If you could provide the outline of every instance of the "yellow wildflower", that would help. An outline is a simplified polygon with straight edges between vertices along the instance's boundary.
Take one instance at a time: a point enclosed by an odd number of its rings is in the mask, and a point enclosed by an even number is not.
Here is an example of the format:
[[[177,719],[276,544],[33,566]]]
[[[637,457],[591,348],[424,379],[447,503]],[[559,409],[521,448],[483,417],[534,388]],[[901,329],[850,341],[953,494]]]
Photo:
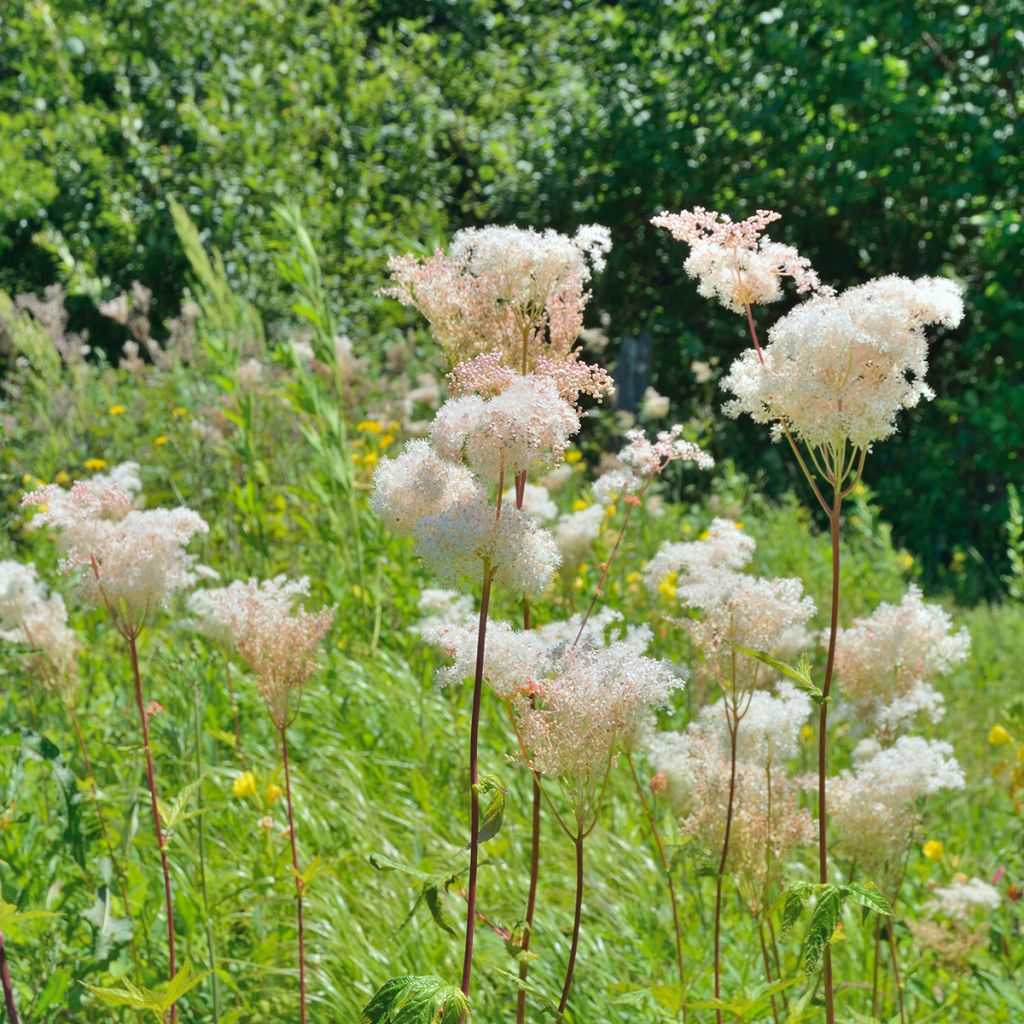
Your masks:
[[[101,470],[107,467],[107,460],[100,458],[89,458],[83,464],[84,468],[88,470]]]
[[[379,441],[379,445],[383,450],[389,447],[395,442],[395,437],[393,433],[389,433],[382,436]]]
[[[941,841],[932,839],[927,841],[923,844],[922,851],[925,858],[929,860],[941,860],[944,854],[944,847]]]
[[[232,791],[235,796],[241,798],[245,798],[255,795],[256,791],[256,783],[255,778],[251,771],[246,771],[235,778],[232,784]]]
[[[675,572],[670,572],[658,585],[658,590],[659,594],[667,598],[671,599],[676,596],[676,585],[679,575]]]
[[[167,444],[170,438],[166,435],[160,435],[155,438],[154,439],[153,443],[158,446],[162,446]]]
[[[606,506],[605,513],[605,517],[611,517],[615,515],[617,511],[617,506],[613,503]]]
[[[187,409],[182,406],[177,406],[172,409],[172,417],[177,418],[184,418],[187,414]]]
[[[576,499],[573,503],[572,507],[574,512],[582,511],[589,507],[589,503],[582,499]]]
[[[268,805],[271,805],[282,795],[283,791],[281,787],[275,784],[269,783],[266,789],[266,798]]]
[[[704,530],[699,534],[698,539],[699,541],[703,541],[709,538],[710,534],[709,530]]]
[[[683,533],[688,535],[693,532],[693,527],[689,522],[685,522],[682,527]]]
[[[576,449],[572,449],[565,453],[565,460],[569,465],[573,465],[579,462],[582,458],[582,453]]]
[[[114,416],[123,415],[126,411],[126,407],[121,404],[116,404],[111,406],[108,410],[109,416]]]
[[[54,482],[62,486],[64,486],[70,482],[70,476],[66,471],[62,470],[55,475]]]
[[[814,730],[812,726],[808,724],[804,724],[801,730],[801,737],[806,741],[810,741],[814,736]]]
[[[1011,736],[1004,726],[998,723],[993,725],[988,734],[988,742],[993,745],[1002,745],[1010,742]]]
[[[382,433],[383,429],[382,425],[377,421],[361,421],[357,426],[357,431],[363,433],[374,433],[378,434]]]
[[[909,571],[914,565],[914,558],[909,552],[903,552],[900,557],[900,564],[905,571]]]

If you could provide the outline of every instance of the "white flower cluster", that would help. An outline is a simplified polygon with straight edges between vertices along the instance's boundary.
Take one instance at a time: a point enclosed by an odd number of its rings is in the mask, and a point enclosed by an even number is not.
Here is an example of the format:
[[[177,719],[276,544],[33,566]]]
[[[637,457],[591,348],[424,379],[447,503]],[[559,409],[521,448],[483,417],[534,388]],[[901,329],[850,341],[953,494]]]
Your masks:
[[[829,816],[838,836],[837,848],[865,870],[879,874],[892,864],[911,840],[917,817],[917,804],[923,798],[947,789],[963,789],[965,784],[964,775],[948,743],[915,736],[901,736],[891,747],[881,748],[873,740],[859,746],[856,765],[829,782],[827,789]]]
[[[521,693],[530,693],[549,672],[560,653],[575,643],[579,635],[581,648],[593,649],[614,645],[631,648],[637,655],[642,655],[650,645],[653,635],[648,625],[628,626],[620,612],[605,607],[589,618],[581,636],[582,612],[564,620],[555,620],[534,629],[520,630],[503,621],[490,621],[487,628],[484,661],[484,678],[493,691],[504,700]],[[451,621],[422,620],[418,628],[425,641],[453,662],[437,670],[436,679],[440,686],[456,685],[472,677],[475,670],[478,639],[478,623],[470,608],[460,619]]]
[[[813,840],[814,828],[809,812],[799,806],[799,787],[787,772],[785,762],[796,755],[801,729],[811,711],[810,699],[785,682],[779,682],[774,695],[760,689],[744,697],[736,730],[737,766],[728,869],[752,885],[758,901],[768,879],[769,863],[781,861],[799,845]],[[704,708],[684,732],[656,732],[647,738],[648,759],[665,786],[666,795],[682,818],[682,834],[695,837],[708,851],[721,851],[728,812],[731,769],[731,741],[726,704],[722,701]]]
[[[532,770],[565,781],[583,803],[604,775],[618,749],[632,749],[646,726],[652,709],[666,705],[673,694],[684,686],[684,677],[674,666],[639,654],[632,643],[614,642],[605,646],[584,644],[550,649],[543,678],[532,678],[528,692],[516,697],[514,703],[520,736]]]
[[[237,650],[254,674],[271,717],[280,730],[289,723],[291,693],[306,683],[317,667],[317,656],[322,640],[333,620],[336,609],[331,607],[313,613],[296,606],[299,599],[309,593],[309,579],[291,580],[282,575],[269,580],[236,581],[226,587],[205,590],[192,594],[188,605],[196,617],[193,627],[231,650]]]
[[[558,509],[547,488],[538,484],[526,483],[523,489],[521,509],[538,524],[553,521],[558,515]],[[511,488],[503,494],[503,505],[514,505],[516,501],[515,488]]]
[[[571,573],[576,571],[588,555],[592,545],[599,535],[605,518],[605,509],[600,503],[576,511],[562,514],[554,527],[554,536],[565,570]]]
[[[978,911],[986,912],[998,909],[1001,903],[1000,892],[993,886],[976,877],[969,878],[959,877],[948,886],[937,888],[934,893],[935,898],[926,905],[926,909],[934,913],[940,913],[956,922],[965,922],[971,920]]]
[[[208,526],[198,514],[188,508],[141,510],[133,508],[131,495],[116,484],[108,481],[76,482],[68,491],[51,484],[23,497],[23,505],[42,506],[32,523],[59,527],[59,545],[64,555],[60,566],[64,572],[78,572],[78,593],[87,604],[108,608],[123,631],[138,632],[149,615],[174,592],[191,586],[196,578],[193,568],[196,557],[184,550],[195,535],[208,532]]]
[[[561,397],[554,382],[546,377],[518,377],[498,395],[488,399],[473,394],[448,400],[438,412],[431,427],[431,440],[436,453],[455,462],[463,457],[475,473],[488,483],[497,484],[512,479],[521,472],[541,470],[561,461],[570,438],[580,428],[576,410]]]
[[[762,357],[751,348],[733,363],[721,386],[736,397],[724,406],[727,415],[749,414],[756,422],[786,425],[809,446],[842,446],[847,440],[856,448],[864,448],[894,433],[896,413],[934,395],[924,380],[927,367],[926,325],[939,324],[954,328],[964,315],[960,288],[950,280],[935,278],[908,279],[892,276],[868,282],[837,295],[822,293],[802,303],[773,325]]]
[[[654,225],[668,229],[674,237],[690,245],[690,253],[683,266],[687,273],[698,280],[698,293],[707,298],[714,298],[731,311],[743,314],[747,305],[771,303],[782,298],[782,278],[791,277],[800,293],[819,287],[819,280],[809,261],[790,246],[775,242],[761,234],[767,225],[781,216],[773,211],[761,210],[745,221],[735,222],[728,216],[698,208],[677,214],[663,213],[651,219]]]
[[[477,575],[487,563],[497,584],[514,593],[533,596],[544,590],[560,561],[554,539],[537,525],[532,514],[504,500],[499,512],[489,501],[481,480],[496,484],[558,462],[579,423],[576,411],[560,396],[550,379],[533,376],[515,378],[505,389],[490,399],[469,395],[449,400],[440,410],[431,428],[431,440],[412,440],[396,459],[381,459],[376,471],[371,504],[392,530],[414,537],[419,555],[442,581],[455,581],[465,575]]]
[[[44,684],[69,701],[73,698],[77,674],[76,669],[77,639],[67,623],[67,612],[62,596],[56,593],[47,594],[47,589],[40,579],[33,563],[24,564],[14,561],[1,561],[0,566],[0,638],[12,643],[28,645],[39,652],[35,664]]]
[[[856,712],[886,733],[907,727],[921,712],[936,722],[943,713],[943,698],[932,686],[934,678],[949,672],[968,657],[971,637],[965,628],[956,631],[950,615],[938,605],[926,603],[919,588],[912,584],[900,604],[881,603],[869,616],[857,619],[848,629],[840,629],[837,636],[835,670],[843,694],[852,704]]]
[[[426,588],[421,592],[417,607],[424,616],[419,622],[411,627],[414,631],[422,633],[429,629],[445,626],[460,625],[469,619],[473,614],[473,602],[471,596],[448,589]]]
[[[793,639],[815,612],[814,600],[804,595],[801,580],[757,577],[741,571],[753,554],[755,542],[730,520],[716,519],[701,540],[663,545],[647,570],[647,586],[654,591],[672,573],[679,573],[676,595],[683,606],[699,614],[699,618],[684,620],[684,624],[705,659],[707,671],[721,679],[737,668],[736,686],[746,689],[755,684],[762,665],[750,658],[732,659],[733,644],[777,654],[793,646]]]
[[[576,362],[573,348],[582,328],[584,307],[589,296],[584,287],[594,273],[602,269],[611,244],[608,229],[597,225],[582,226],[573,238],[550,230],[542,232],[505,226],[462,229],[454,235],[447,254],[439,250],[424,261],[412,256],[393,257],[389,263],[394,286],[385,293],[421,311],[453,364],[496,350],[506,365],[526,370],[538,370],[538,360],[545,356],[561,363]]]
[[[617,495],[628,496],[637,495],[653,476],[665,470],[669,464],[678,461],[695,462],[700,469],[709,470],[715,466],[714,459],[694,443],[682,438],[683,426],[676,424],[668,430],[659,432],[654,441],[649,440],[643,431],[638,429],[628,430],[625,435],[626,444],[617,456],[620,466],[602,475],[592,489],[597,502],[608,503]]]

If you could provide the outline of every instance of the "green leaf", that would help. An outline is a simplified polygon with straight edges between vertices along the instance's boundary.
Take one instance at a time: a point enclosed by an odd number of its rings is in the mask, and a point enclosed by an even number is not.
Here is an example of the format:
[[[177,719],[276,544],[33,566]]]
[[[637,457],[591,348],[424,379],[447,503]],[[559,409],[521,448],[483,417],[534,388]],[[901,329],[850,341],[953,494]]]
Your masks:
[[[791,930],[802,913],[806,900],[813,891],[815,886],[811,883],[798,881],[790,886],[785,894],[781,924],[781,935],[786,936]]]
[[[482,777],[475,786],[481,797],[489,793],[490,797],[486,803],[478,834],[478,846],[497,836],[502,826],[507,792],[497,776],[488,774]]]
[[[20,912],[15,904],[0,902],[0,932],[9,937],[18,938],[25,924],[59,916],[50,912],[44,911],[28,911]]]
[[[102,886],[98,892],[92,906],[82,911],[81,916],[94,928],[93,945],[94,955],[100,960],[106,960],[114,949],[129,942],[132,935],[132,921],[128,918],[117,918],[113,916],[111,904],[110,891],[107,886]]]
[[[842,909],[848,893],[845,886],[826,885],[819,888],[817,901],[809,924],[804,946],[804,969],[809,974],[813,973],[825,947],[831,941],[841,917]]]
[[[176,827],[181,824],[204,813],[205,807],[188,812],[187,807],[203,784],[204,776],[201,776],[187,783],[173,799],[170,805],[166,805],[162,801],[158,801],[158,807],[165,834],[165,842],[169,840]]]
[[[207,978],[212,972],[194,973],[187,960],[171,980],[152,989],[136,985],[126,977],[121,979],[118,986],[93,986],[85,983],[86,988],[105,1005],[115,1007],[128,1007],[150,1011],[162,1022],[165,1015],[181,998]]]
[[[404,976],[390,979],[382,985],[362,1012],[359,1024],[457,1024],[463,1013],[469,1011],[469,1002],[461,990],[435,976]]]
[[[892,917],[892,911],[888,902],[875,886],[870,884],[850,883],[845,888],[849,897],[862,906],[883,916]]]
[[[807,692],[816,703],[823,703],[824,696],[820,688],[814,683],[809,674],[809,663],[805,660],[796,668],[774,657],[766,652],[746,647],[729,641],[732,647],[738,651],[767,665],[798,684],[799,688]]]

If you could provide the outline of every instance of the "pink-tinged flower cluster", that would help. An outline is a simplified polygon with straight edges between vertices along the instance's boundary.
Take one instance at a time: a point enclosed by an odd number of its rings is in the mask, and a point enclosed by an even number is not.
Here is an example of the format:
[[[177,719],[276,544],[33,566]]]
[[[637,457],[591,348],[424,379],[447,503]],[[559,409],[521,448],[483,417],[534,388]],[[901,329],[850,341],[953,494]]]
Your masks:
[[[690,253],[684,265],[688,274],[699,281],[698,292],[705,297],[716,299],[727,308],[742,315],[748,305],[772,303],[782,298],[782,280],[787,277],[793,280],[799,293],[816,290],[821,283],[810,262],[793,247],[773,241],[762,234],[769,224],[779,219],[781,214],[761,209],[752,217],[736,222],[727,215],[697,207],[677,214],[663,213],[651,219],[654,225],[669,230],[673,237],[690,245]]]
[[[397,458],[380,460],[375,475],[371,505],[393,530],[414,537],[419,555],[441,581],[456,581],[463,576],[477,577],[487,564],[496,584],[515,593],[535,595],[545,588],[560,561],[554,542],[527,512],[505,503],[499,512],[470,466],[491,482],[513,481],[517,472],[534,469],[558,460],[570,435],[579,426],[574,410],[558,396],[550,382],[527,376],[490,400],[472,394],[446,402],[432,425],[431,440],[411,441]]]
[[[586,395],[599,401],[614,392],[614,382],[606,370],[599,366],[584,363],[575,358],[560,361],[541,354],[529,379],[549,380],[558,396],[573,407],[577,407],[581,396]],[[508,389],[513,389],[519,381],[525,379],[505,364],[502,352],[492,351],[457,364],[448,375],[450,391],[456,397],[474,395],[484,398],[496,397]]]
[[[625,434],[626,444],[617,457],[621,466],[602,475],[593,488],[595,498],[600,502],[609,502],[614,494],[628,497],[634,496],[645,487],[652,477],[662,472],[671,464],[678,461],[694,462],[700,469],[709,470],[715,466],[714,459],[694,443],[682,438],[683,427],[677,423],[669,429],[658,433],[655,440],[651,441],[641,429],[630,430]]]
[[[163,604],[172,593],[191,586],[196,578],[193,568],[196,558],[185,549],[196,535],[208,532],[208,526],[198,514],[188,508],[141,510],[134,509],[129,493],[112,483],[89,482],[76,482],[67,492],[51,484],[23,497],[23,505],[45,506],[34,521],[60,528],[58,543],[64,555],[60,568],[67,573],[78,573],[78,593],[87,604],[108,608],[118,628],[127,634],[140,631],[150,613]]]
[[[45,687],[61,696],[67,703],[72,703],[77,685],[77,639],[67,623],[67,611],[62,597],[56,593],[48,594],[46,587],[39,578],[35,565],[3,560],[0,564],[0,638],[14,643],[27,645],[34,649],[33,667]]]
[[[675,593],[683,606],[697,615],[682,621],[703,658],[702,673],[720,682],[727,682],[731,691],[742,691],[756,686],[766,667],[752,658],[735,656],[734,644],[780,656],[800,644],[803,628],[816,611],[812,598],[804,595],[800,579],[757,577],[741,571],[754,552],[754,542],[731,521],[717,518],[702,539],[693,542],[665,544],[647,569],[647,586],[655,591],[672,572],[680,575]]]
[[[908,279],[890,276],[836,294],[820,294],[796,307],[773,326],[762,355],[750,349],[734,362],[721,386],[735,397],[723,407],[729,416],[749,415],[757,422],[786,427],[811,447],[840,447],[847,442],[862,449],[893,434],[898,412],[934,395],[924,380],[927,369],[927,340],[924,329],[930,324],[956,327],[964,313],[959,287],[951,281],[937,278]]]
[[[482,479],[491,484],[499,484],[513,479],[520,473],[544,469],[561,461],[571,438],[579,429],[579,420],[575,410],[562,398],[551,380],[535,376],[515,378],[503,391],[489,399],[469,395],[449,400],[439,410],[431,427],[431,443],[440,456],[454,461],[464,456],[471,469]]]
[[[946,789],[962,789],[966,781],[949,743],[915,736],[900,736],[891,747],[883,748],[871,740],[861,744],[855,754],[856,765],[828,783],[829,817],[837,836],[836,849],[881,885],[885,872],[893,869],[912,840],[918,817],[918,804],[924,798]]]
[[[465,229],[455,233],[447,253],[440,250],[424,260],[410,255],[390,258],[389,267],[394,285],[384,292],[421,312],[431,325],[432,331],[453,365],[497,348],[505,365],[526,373],[536,368],[540,354],[562,362],[576,357],[571,353],[582,328],[584,309],[589,296],[584,287],[594,271],[602,270],[611,241],[607,229],[594,225],[581,228],[573,238],[555,232],[494,226]]]
[[[188,603],[195,617],[194,628],[239,654],[256,677],[259,688],[272,719],[279,729],[286,728],[291,714],[291,699],[293,692],[303,686],[317,669],[320,646],[333,621],[336,609],[332,606],[313,613],[297,606],[299,600],[309,593],[309,579],[290,580],[283,575],[272,579],[237,581],[224,588],[214,588],[194,593]]]
[[[606,645],[561,646],[551,650],[542,677],[537,677],[529,695],[520,695],[514,702],[519,734],[531,769],[561,781],[571,795],[576,811],[582,815],[593,812],[593,801],[617,751],[633,750],[653,710],[666,705],[673,694],[685,685],[684,677],[673,665],[644,656],[629,642],[616,642]]]
[[[922,711],[935,722],[943,713],[942,696],[932,687],[936,677],[950,672],[967,658],[970,648],[970,636],[965,628],[956,630],[949,614],[939,606],[925,602],[919,587],[911,585],[899,605],[882,603],[868,616],[857,619],[850,628],[839,630],[837,637],[835,671],[844,697],[851,702],[858,717],[869,720],[883,732],[890,733],[905,727]]]
[[[775,695],[760,689],[749,694],[740,706],[740,719],[736,727],[737,767],[727,869],[742,881],[742,890],[754,910],[762,909],[769,883],[777,877],[784,862],[798,846],[814,841],[814,824],[808,811],[800,806],[800,787],[785,765],[796,753],[800,729],[812,710],[809,699],[784,682],[779,684]],[[726,704],[722,701],[704,708],[685,732],[653,732],[647,739],[647,753],[664,792],[682,818],[681,832],[716,854],[722,849],[728,812],[731,768],[730,739]]]

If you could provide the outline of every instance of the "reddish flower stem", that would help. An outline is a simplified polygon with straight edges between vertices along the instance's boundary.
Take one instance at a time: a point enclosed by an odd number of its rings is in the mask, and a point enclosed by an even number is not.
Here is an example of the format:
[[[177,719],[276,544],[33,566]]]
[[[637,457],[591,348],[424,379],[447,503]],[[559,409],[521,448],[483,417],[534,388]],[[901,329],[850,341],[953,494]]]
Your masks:
[[[723,885],[730,844],[735,798],[737,770],[737,723],[730,719],[729,723],[730,743],[730,779],[725,830],[716,881],[716,894],[714,936],[714,984],[716,1001],[721,999],[721,969],[720,946]],[[721,1009],[716,1009],[716,1024],[723,1024],[723,1015]]]
[[[13,984],[11,977],[2,933],[0,933],[0,978],[2,984],[8,1024],[18,1024],[19,1020],[15,1003]]]
[[[470,993],[474,937],[476,917],[476,897],[479,845],[478,841],[480,820],[478,782],[478,743],[484,668],[486,629],[492,579],[491,567],[485,564],[480,609],[471,721],[470,753],[471,818],[470,863],[467,897],[467,917],[465,946],[461,989],[468,998]],[[459,1022],[467,1019],[464,1012]]]
[[[176,962],[174,914],[171,882],[163,829],[160,816],[148,725],[148,718],[144,703],[136,640],[136,633],[129,631],[124,634],[128,644],[133,673],[135,697],[141,726],[152,812],[160,853],[164,884],[168,937],[169,967],[169,975],[172,979],[177,973]],[[171,1024],[175,1024],[177,1017],[177,1006],[172,1006],[170,1017]]]
[[[840,591],[840,550],[839,546],[840,512],[842,497],[838,477],[835,483],[832,510],[830,517],[830,531],[832,555],[832,585],[830,627],[828,649],[819,715],[818,733],[818,807],[819,883],[826,884],[828,879],[827,814],[826,790],[828,761],[827,725],[829,700],[835,659]],[[826,944],[824,951],[823,970],[826,1010],[827,1024],[835,1024],[835,1019],[831,951],[830,945]]]
[[[570,949],[565,978],[558,1009],[556,1024],[562,1024],[572,985],[580,935],[584,889],[584,862],[583,849],[584,835],[581,824],[578,825],[580,830],[574,838],[576,857],[576,888],[574,922]]]
[[[665,872],[668,886],[673,920],[678,970],[679,970],[681,1003],[680,1011],[684,1024],[688,1020],[687,1008],[682,1000],[685,989],[685,965],[678,909],[678,902],[672,870],[654,813],[645,795],[643,786],[636,770],[632,755],[627,752],[626,759],[643,808],[654,839],[657,851]]]
[[[295,878],[297,931],[298,935],[299,982],[300,994],[300,1019],[303,1024],[307,1023],[307,1005],[304,920],[303,907],[303,885],[299,863],[292,795],[290,765],[287,740],[287,728],[284,724],[280,729],[289,829],[293,871]]]
[[[539,773],[532,773],[532,804],[529,888],[523,929],[522,950],[523,956],[520,960],[518,971],[520,985],[517,995],[517,1024],[526,1024],[526,984],[529,973],[529,959],[525,954],[529,953],[532,937],[538,887],[541,832],[541,811],[543,798]],[[522,509],[524,498],[527,475],[524,471],[516,476],[516,508]],[[529,599],[523,598],[523,628],[528,631],[532,626]]]

